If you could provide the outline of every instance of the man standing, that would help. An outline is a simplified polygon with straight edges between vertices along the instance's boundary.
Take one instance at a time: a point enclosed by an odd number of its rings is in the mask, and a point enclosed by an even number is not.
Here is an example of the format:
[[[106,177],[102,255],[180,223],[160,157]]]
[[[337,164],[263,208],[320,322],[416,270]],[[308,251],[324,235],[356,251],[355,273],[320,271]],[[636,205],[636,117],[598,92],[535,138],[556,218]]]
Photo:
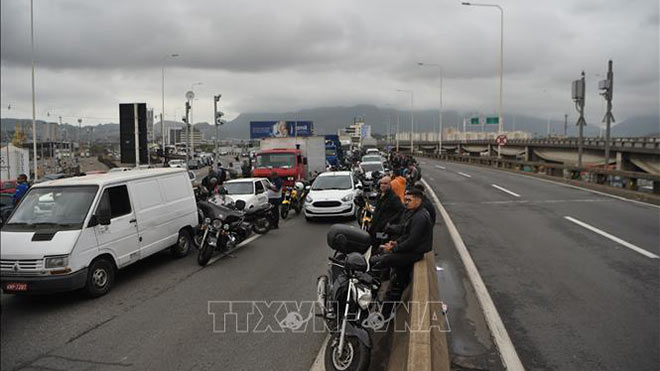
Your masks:
[[[29,187],[27,180],[27,175],[25,174],[20,174],[17,178],[16,189],[15,193],[13,197],[13,202],[14,206],[16,206],[27,191]]]
[[[433,225],[425,208],[421,207],[424,195],[419,189],[411,188],[405,195],[405,205],[408,210],[408,216],[402,227],[402,233],[400,237],[381,246],[384,253],[371,259],[371,264],[374,269],[393,268],[393,273],[389,289],[385,297],[386,305],[383,310],[384,315],[389,316],[392,307],[392,303],[398,301],[409,282],[412,268],[415,262],[421,260],[425,253],[432,250],[433,234]]]
[[[376,203],[375,212],[373,216],[372,223],[369,232],[372,238],[372,241],[377,242],[380,233],[384,232],[385,226],[388,224],[397,224],[401,214],[404,210],[404,207],[399,198],[392,190],[391,177],[385,176],[379,180],[380,193]]]
[[[277,173],[272,171],[269,178],[270,184],[268,187],[268,191],[269,203],[273,205],[274,210],[273,211],[273,228],[278,230],[279,226],[279,221],[280,215],[279,208],[281,203],[282,193],[282,182]]]

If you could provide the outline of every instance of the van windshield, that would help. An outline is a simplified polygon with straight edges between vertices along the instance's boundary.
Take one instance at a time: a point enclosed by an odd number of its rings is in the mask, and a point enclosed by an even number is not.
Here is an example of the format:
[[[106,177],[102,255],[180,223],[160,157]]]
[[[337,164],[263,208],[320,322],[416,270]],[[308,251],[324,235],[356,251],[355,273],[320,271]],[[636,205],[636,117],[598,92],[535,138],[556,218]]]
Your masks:
[[[30,231],[39,228],[47,228],[51,230],[68,230],[81,229],[86,216],[97,192],[99,186],[60,186],[58,187],[42,187],[30,189],[20,202],[17,208],[3,227],[3,230],[12,231]]]

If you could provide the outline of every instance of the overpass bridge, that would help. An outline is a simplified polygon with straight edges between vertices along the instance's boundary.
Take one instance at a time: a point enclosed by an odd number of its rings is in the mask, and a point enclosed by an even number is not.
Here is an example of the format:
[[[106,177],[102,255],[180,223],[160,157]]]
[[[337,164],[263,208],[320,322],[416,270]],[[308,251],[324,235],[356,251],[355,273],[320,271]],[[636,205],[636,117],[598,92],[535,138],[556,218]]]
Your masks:
[[[533,162],[543,162],[575,166],[578,162],[578,153],[579,143],[578,138],[509,139],[505,146],[501,147],[501,157],[511,159]],[[624,171],[638,171],[656,175],[660,175],[660,137],[637,137],[633,138],[610,138],[610,156],[608,168]],[[495,138],[490,139],[450,140],[442,140],[442,153],[472,156],[498,156],[498,147]],[[583,138],[583,167],[596,167],[606,165],[604,156],[606,142],[604,138]],[[414,152],[438,153],[439,142],[437,132],[428,133],[413,133]],[[396,135],[396,139],[399,143],[399,149],[403,151],[410,151],[410,132],[403,132]]]

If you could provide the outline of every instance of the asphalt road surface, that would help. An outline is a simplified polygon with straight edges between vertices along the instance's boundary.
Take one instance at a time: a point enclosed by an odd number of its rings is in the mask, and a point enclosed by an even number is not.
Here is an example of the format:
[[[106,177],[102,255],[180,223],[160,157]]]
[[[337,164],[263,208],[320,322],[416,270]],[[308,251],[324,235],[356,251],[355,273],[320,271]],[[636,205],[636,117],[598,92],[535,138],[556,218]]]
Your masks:
[[[659,363],[659,260],[652,257],[660,254],[660,209],[653,206],[630,202],[496,170],[453,163],[422,159],[423,177],[431,185],[452,218],[477,266],[524,366],[529,370],[657,370]]]
[[[227,320],[224,334],[220,325],[225,317],[208,313],[222,313],[223,307],[209,306],[209,301],[315,301],[316,278],[327,269],[327,257],[330,251],[325,242],[325,234],[331,223],[307,223],[302,216],[293,214],[279,228],[251,242],[235,253],[235,257],[224,258],[204,268],[197,266],[195,253],[179,260],[173,260],[167,252],[160,253],[119,272],[114,290],[99,299],[88,299],[77,293],[35,297],[1,295],[1,370],[8,370],[309,370],[326,336],[324,332],[316,333],[310,329],[302,333],[265,331],[260,333],[251,330],[262,330],[265,325],[277,328],[270,309],[261,305],[258,309],[265,316],[260,327],[256,313],[247,320],[235,319],[240,325],[250,329],[247,333],[238,333],[234,322]],[[310,312],[307,307],[299,311],[304,315]],[[275,317],[282,319],[282,311]]]

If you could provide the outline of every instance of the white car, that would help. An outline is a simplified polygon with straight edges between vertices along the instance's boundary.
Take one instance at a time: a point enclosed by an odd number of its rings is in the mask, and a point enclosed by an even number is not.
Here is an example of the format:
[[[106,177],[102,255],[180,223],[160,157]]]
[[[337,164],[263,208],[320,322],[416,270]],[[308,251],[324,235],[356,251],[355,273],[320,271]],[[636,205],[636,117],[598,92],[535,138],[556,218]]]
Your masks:
[[[374,154],[368,154],[370,155],[366,155],[361,158],[361,162],[384,162],[384,160],[381,156],[377,154],[373,155]]]
[[[383,164],[380,162],[363,162],[359,164],[360,171],[364,176],[363,181],[368,184],[364,184],[365,188],[371,186],[373,182],[373,173],[377,171],[382,175],[385,170]]]
[[[185,160],[174,159],[169,161],[169,167],[172,168],[187,168]]]
[[[378,149],[376,148],[371,148],[367,149],[365,154],[368,155],[374,154],[375,155],[380,155],[380,153]]]
[[[313,183],[304,203],[304,213],[307,220],[318,217],[343,216],[354,216],[356,211],[356,206],[353,202],[358,190],[362,188],[361,183],[354,177],[350,171],[339,171],[335,172],[326,172],[319,175]]]
[[[269,203],[266,186],[271,184],[266,178],[241,178],[239,179],[231,180],[224,182],[223,187],[226,191],[224,203],[235,202],[238,200],[243,200],[246,204],[245,209]]]

